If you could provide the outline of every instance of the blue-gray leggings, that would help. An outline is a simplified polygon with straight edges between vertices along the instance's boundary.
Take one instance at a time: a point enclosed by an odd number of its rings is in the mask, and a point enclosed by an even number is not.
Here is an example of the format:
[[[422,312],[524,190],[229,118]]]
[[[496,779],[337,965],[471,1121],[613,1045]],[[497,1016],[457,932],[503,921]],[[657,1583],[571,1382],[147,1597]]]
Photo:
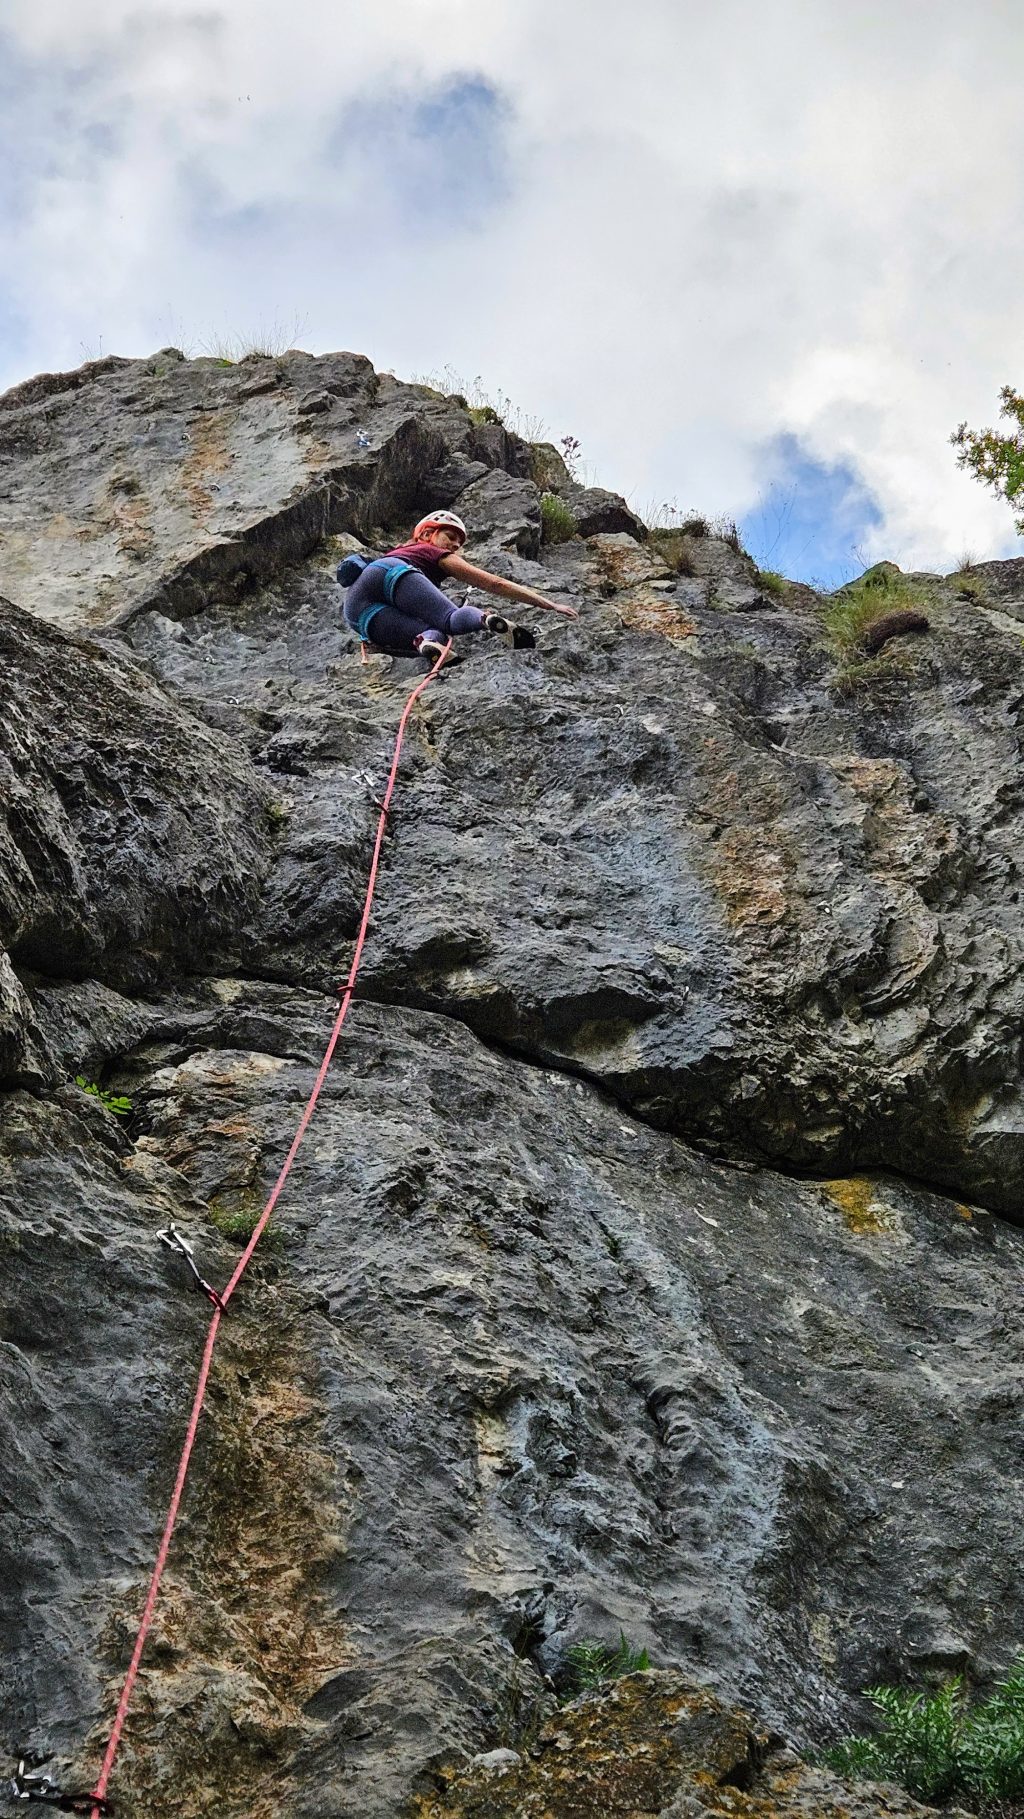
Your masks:
[[[372,562],[346,592],[344,618],[354,629],[367,608],[381,601],[366,627],[367,638],[376,646],[395,654],[414,654],[416,638],[427,632],[446,637],[482,630],[484,614],[475,607],[452,604],[444,593],[415,568],[401,575],[394,586],[394,605],[385,602],[386,567]]]

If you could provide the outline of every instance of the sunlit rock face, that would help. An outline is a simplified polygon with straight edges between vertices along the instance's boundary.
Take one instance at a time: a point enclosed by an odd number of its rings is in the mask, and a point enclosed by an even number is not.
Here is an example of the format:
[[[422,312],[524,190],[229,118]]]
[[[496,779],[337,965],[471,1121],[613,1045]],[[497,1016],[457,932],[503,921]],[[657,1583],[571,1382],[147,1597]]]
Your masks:
[[[360,662],[332,574],[343,547],[387,548],[439,502],[467,517],[471,560],[578,607],[577,623],[522,608],[540,638],[530,653],[481,636],[425,693],[409,729],[356,1005],[265,1250],[231,1306],[166,1587],[113,1790],[138,1814],[503,1815],[555,1797],[542,1765],[559,1748],[573,1813],[629,1704],[552,1716],[571,1643],[626,1634],[668,1678],[641,1682],[647,1755],[698,1683],[800,1743],[852,1722],[865,1683],[1003,1666],[1022,1633],[1017,1472],[1021,1354],[1021,754],[1024,563],[984,564],[969,600],[953,579],[920,578],[929,626],[853,663],[837,654],[813,591],[767,584],[732,544],[701,532],[648,537],[627,506],[453,399],[378,374],[358,355],[188,362],[170,351],[34,380],[0,400],[0,612],[6,696],[0,735],[0,992],[5,1320],[0,1337],[16,1494],[0,1525],[8,1741],[87,1779],[112,1713],[182,1436],[207,1308],[156,1233],[174,1221],[213,1280],[224,1279],[289,1145],[333,1019],[361,910],[378,801],[413,662]],[[675,1746],[607,1812],[682,1812],[704,1797]],[[76,1080],[132,1102],[120,1117]]]

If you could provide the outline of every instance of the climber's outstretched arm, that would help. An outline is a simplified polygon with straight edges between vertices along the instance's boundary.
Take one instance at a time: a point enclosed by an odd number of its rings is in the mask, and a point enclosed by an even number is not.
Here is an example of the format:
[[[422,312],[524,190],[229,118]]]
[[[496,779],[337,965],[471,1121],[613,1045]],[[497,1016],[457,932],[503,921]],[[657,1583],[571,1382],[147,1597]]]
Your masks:
[[[503,599],[514,600],[545,610],[550,610],[571,619],[579,618],[577,610],[571,606],[553,601],[542,594],[472,565],[459,555],[453,553],[445,557],[439,566],[446,577],[478,587]]]

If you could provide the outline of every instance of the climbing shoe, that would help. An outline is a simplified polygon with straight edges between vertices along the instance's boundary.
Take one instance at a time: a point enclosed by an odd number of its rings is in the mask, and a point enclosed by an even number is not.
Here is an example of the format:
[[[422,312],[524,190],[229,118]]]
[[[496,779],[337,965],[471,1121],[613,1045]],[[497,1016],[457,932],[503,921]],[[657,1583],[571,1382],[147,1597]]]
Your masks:
[[[450,669],[464,663],[465,659],[464,654],[451,652],[438,672],[439,676],[445,674]],[[429,653],[420,657],[421,667],[424,673],[429,673],[434,670],[437,661],[435,656]]]
[[[417,636],[414,640],[414,648],[419,656],[428,657],[433,662],[445,652],[445,642],[438,634],[424,633]]]
[[[495,612],[487,612],[484,617],[484,629],[492,633],[503,636],[511,649],[525,649],[536,648],[536,635],[529,628],[511,624],[503,615]]]

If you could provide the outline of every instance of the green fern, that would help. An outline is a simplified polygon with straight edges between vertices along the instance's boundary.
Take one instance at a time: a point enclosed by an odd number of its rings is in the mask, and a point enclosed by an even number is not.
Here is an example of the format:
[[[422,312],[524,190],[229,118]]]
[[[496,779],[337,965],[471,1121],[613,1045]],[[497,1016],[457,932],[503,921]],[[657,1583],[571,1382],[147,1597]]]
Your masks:
[[[621,1630],[618,1645],[612,1645],[591,1641],[578,1643],[569,1649],[566,1658],[572,1677],[575,1691],[593,1690],[633,1672],[647,1671],[651,1665],[647,1649],[634,1650]]]

